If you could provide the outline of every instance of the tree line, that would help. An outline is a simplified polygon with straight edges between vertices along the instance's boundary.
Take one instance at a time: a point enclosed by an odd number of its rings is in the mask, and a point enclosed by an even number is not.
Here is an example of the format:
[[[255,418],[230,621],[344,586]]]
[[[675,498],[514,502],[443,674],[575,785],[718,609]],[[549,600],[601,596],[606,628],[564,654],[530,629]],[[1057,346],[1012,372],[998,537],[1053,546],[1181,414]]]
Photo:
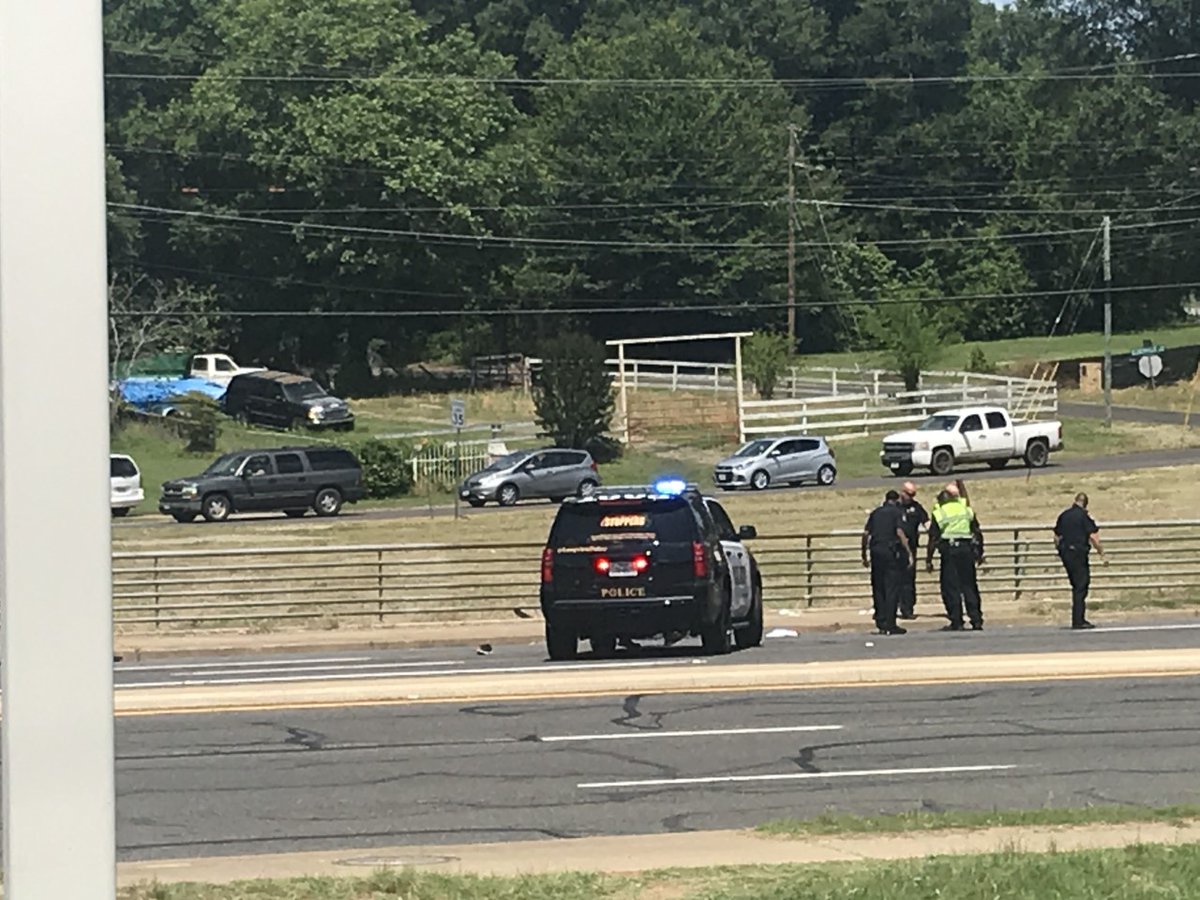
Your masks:
[[[110,261],[130,316],[172,293],[209,298],[199,318],[221,322],[224,343],[245,357],[284,366],[363,369],[371,358],[392,363],[534,350],[542,339],[573,330],[614,337],[742,328],[782,331],[787,320],[789,258],[795,273],[796,350],[804,352],[874,347],[892,340],[991,339],[1099,326],[1102,274],[1101,218],[1111,217],[1114,318],[1119,329],[1170,321],[1199,278],[1200,174],[1197,161],[1200,6],[1195,0],[1020,0],[1005,9],[978,0],[293,0],[105,0]]]

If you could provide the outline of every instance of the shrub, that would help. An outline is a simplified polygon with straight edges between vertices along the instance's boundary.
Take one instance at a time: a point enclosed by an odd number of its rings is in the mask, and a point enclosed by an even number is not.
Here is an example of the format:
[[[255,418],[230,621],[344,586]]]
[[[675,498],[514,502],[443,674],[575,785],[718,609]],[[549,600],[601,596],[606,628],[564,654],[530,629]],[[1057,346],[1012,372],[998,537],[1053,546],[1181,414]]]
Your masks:
[[[211,453],[216,451],[220,434],[222,417],[217,402],[206,395],[199,393],[189,393],[175,403],[178,413],[173,423],[184,440],[184,447],[187,452],[198,453]]]
[[[780,377],[790,364],[790,341],[786,335],[759,331],[746,339],[743,348],[743,371],[755,384],[761,399],[768,400],[772,399]]]
[[[614,403],[611,378],[606,365],[606,353],[603,345],[584,334],[568,333],[545,343],[542,353],[543,363],[533,388],[533,398],[538,424],[557,446],[602,451],[603,442],[611,425]]]
[[[995,374],[996,370],[995,364],[991,363],[981,346],[974,346],[971,351],[967,366],[968,371],[981,374]]]
[[[371,439],[358,446],[357,454],[363,470],[364,487],[369,498],[392,498],[406,495],[412,490],[413,484],[411,457],[411,448],[400,442]]]

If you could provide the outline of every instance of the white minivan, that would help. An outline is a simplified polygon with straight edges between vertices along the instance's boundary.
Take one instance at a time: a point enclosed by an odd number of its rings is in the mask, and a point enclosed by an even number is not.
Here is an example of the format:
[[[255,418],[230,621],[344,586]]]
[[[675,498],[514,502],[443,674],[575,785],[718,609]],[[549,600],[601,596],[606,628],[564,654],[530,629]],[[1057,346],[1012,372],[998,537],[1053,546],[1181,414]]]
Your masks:
[[[112,515],[116,517],[126,516],[131,510],[143,502],[144,492],[141,483],[141,474],[134,460],[129,456],[114,454],[110,456],[110,503]]]

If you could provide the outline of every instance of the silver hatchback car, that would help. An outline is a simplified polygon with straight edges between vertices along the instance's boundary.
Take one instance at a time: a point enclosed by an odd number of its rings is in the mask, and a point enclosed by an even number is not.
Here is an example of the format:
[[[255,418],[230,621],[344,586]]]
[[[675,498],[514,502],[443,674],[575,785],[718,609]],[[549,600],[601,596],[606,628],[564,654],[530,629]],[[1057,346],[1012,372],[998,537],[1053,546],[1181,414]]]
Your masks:
[[[459,497],[474,507],[481,507],[491,500],[502,506],[511,506],[523,499],[548,499],[559,502],[569,496],[587,497],[602,483],[594,461],[587,451],[553,448],[539,450],[519,451],[507,454],[466,479],[459,488]]]
[[[774,484],[796,485],[811,482],[827,486],[835,483],[837,472],[834,452],[823,438],[807,436],[783,436],[776,438],[758,439],[747,443],[731,456],[717,463],[714,470],[714,485],[726,490],[749,487],[755,490],[763,490]]]

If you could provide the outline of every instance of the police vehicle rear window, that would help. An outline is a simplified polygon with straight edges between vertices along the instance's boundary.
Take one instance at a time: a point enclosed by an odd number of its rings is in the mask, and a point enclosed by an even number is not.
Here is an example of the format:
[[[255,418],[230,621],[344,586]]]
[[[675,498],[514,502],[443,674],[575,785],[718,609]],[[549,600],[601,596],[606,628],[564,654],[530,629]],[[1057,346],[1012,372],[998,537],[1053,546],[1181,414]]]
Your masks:
[[[626,504],[594,503],[565,506],[561,508],[551,535],[551,544],[558,547],[601,544],[630,541],[690,542],[696,540],[697,528],[693,514],[687,502],[681,499],[669,499]]]

